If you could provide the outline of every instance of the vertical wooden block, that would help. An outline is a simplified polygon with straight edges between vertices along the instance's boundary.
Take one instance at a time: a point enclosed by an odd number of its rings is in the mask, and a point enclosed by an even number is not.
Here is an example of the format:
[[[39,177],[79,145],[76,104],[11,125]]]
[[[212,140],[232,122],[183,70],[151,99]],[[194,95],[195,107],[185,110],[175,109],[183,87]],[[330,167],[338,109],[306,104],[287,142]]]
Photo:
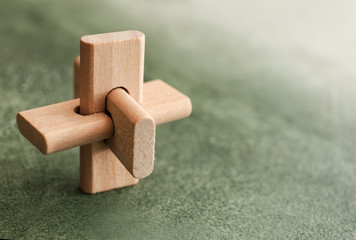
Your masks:
[[[87,115],[105,111],[105,103],[107,94],[114,88],[119,87],[125,88],[136,101],[142,102],[143,73],[144,59],[144,49],[145,37],[143,33],[136,31],[127,31],[123,32],[119,32],[86,36],[81,38],[80,47],[80,114]],[[115,156],[103,141],[86,145],[81,147],[80,152],[80,186],[83,191],[89,193],[94,193],[122,187],[136,184],[139,181],[130,174]]]
[[[133,185],[137,184],[139,180],[135,178],[131,175],[117,158],[107,146],[104,141],[101,141],[96,143],[85,145],[80,147],[80,187],[84,192],[93,194],[100,192]]]
[[[110,90],[117,87],[123,87],[129,92],[130,96],[138,102],[142,102],[144,57],[144,49],[145,37],[143,33],[136,31],[126,31],[124,32],[119,32],[95,35],[83,36],[80,43],[80,74],[81,82],[80,87],[81,109],[81,114],[87,115],[105,111],[105,99]]]

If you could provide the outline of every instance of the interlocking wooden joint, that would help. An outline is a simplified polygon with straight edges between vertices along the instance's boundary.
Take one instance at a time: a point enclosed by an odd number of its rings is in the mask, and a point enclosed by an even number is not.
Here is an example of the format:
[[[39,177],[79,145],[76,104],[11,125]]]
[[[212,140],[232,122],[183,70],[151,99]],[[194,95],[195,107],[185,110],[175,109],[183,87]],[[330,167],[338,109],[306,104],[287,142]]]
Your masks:
[[[92,194],[109,190],[137,184],[139,179],[149,176],[153,169],[156,125],[188,117],[192,110],[190,99],[182,93],[160,80],[143,83],[145,35],[138,31],[125,31],[111,33],[83,36],[80,41],[80,55],[74,60],[74,95],[76,99],[17,113],[17,123],[20,133],[43,153],[47,154],[75,147],[80,145],[80,187],[84,192]]]

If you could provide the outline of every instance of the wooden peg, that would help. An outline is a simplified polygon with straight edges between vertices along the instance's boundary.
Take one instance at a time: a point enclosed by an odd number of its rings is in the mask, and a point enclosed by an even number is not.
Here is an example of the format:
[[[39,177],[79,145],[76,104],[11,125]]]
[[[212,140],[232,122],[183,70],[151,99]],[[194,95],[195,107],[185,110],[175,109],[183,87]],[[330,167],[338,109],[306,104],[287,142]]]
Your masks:
[[[107,98],[107,109],[110,114],[115,126],[114,135],[106,141],[106,143],[117,157],[131,174],[136,178],[143,178],[149,176],[153,170],[154,158],[155,132],[155,123],[152,117],[122,88],[117,88],[110,92]]]

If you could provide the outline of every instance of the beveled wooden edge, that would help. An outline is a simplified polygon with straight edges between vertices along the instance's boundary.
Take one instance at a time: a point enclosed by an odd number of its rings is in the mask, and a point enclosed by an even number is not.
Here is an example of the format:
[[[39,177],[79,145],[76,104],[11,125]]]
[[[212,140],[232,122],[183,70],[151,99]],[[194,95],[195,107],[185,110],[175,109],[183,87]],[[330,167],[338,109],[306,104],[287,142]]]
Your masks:
[[[80,39],[81,42],[84,42],[88,44],[104,44],[117,41],[123,41],[135,39],[143,38],[145,37],[144,33],[141,32],[136,30],[129,30],[127,31],[114,32],[88,35],[82,36]]]
[[[38,149],[41,153],[45,154],[49,154],[48,149],[48,145],[45,136],[34,126],[26,118],[23,114],[23,112],[19,112],[16,117],[17,125],[19,130],[22,135]]]
[[[144,178],[150,175],[153,171],[154,159],[155,137],[155,121],[123,88],[115,88],[107,95],[107,110],[110,114],[114,124],[114,135],[105,141],[112,151],[130,173],[136,178]]]

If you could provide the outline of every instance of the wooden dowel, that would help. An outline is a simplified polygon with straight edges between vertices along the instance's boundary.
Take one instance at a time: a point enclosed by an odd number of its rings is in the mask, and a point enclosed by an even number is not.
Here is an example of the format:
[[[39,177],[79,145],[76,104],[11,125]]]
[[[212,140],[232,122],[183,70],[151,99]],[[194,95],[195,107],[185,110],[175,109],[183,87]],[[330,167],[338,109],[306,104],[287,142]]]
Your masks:
[[[105,141],[115,155],[132,175],[134,177],[140,179],[148,176],[153,172],[154,158],[155,134],[155,123],[152,117],[122,88],[116,88],[109,93],[107,97],[107,109],[110,114],[114,124],[114,135]]]

